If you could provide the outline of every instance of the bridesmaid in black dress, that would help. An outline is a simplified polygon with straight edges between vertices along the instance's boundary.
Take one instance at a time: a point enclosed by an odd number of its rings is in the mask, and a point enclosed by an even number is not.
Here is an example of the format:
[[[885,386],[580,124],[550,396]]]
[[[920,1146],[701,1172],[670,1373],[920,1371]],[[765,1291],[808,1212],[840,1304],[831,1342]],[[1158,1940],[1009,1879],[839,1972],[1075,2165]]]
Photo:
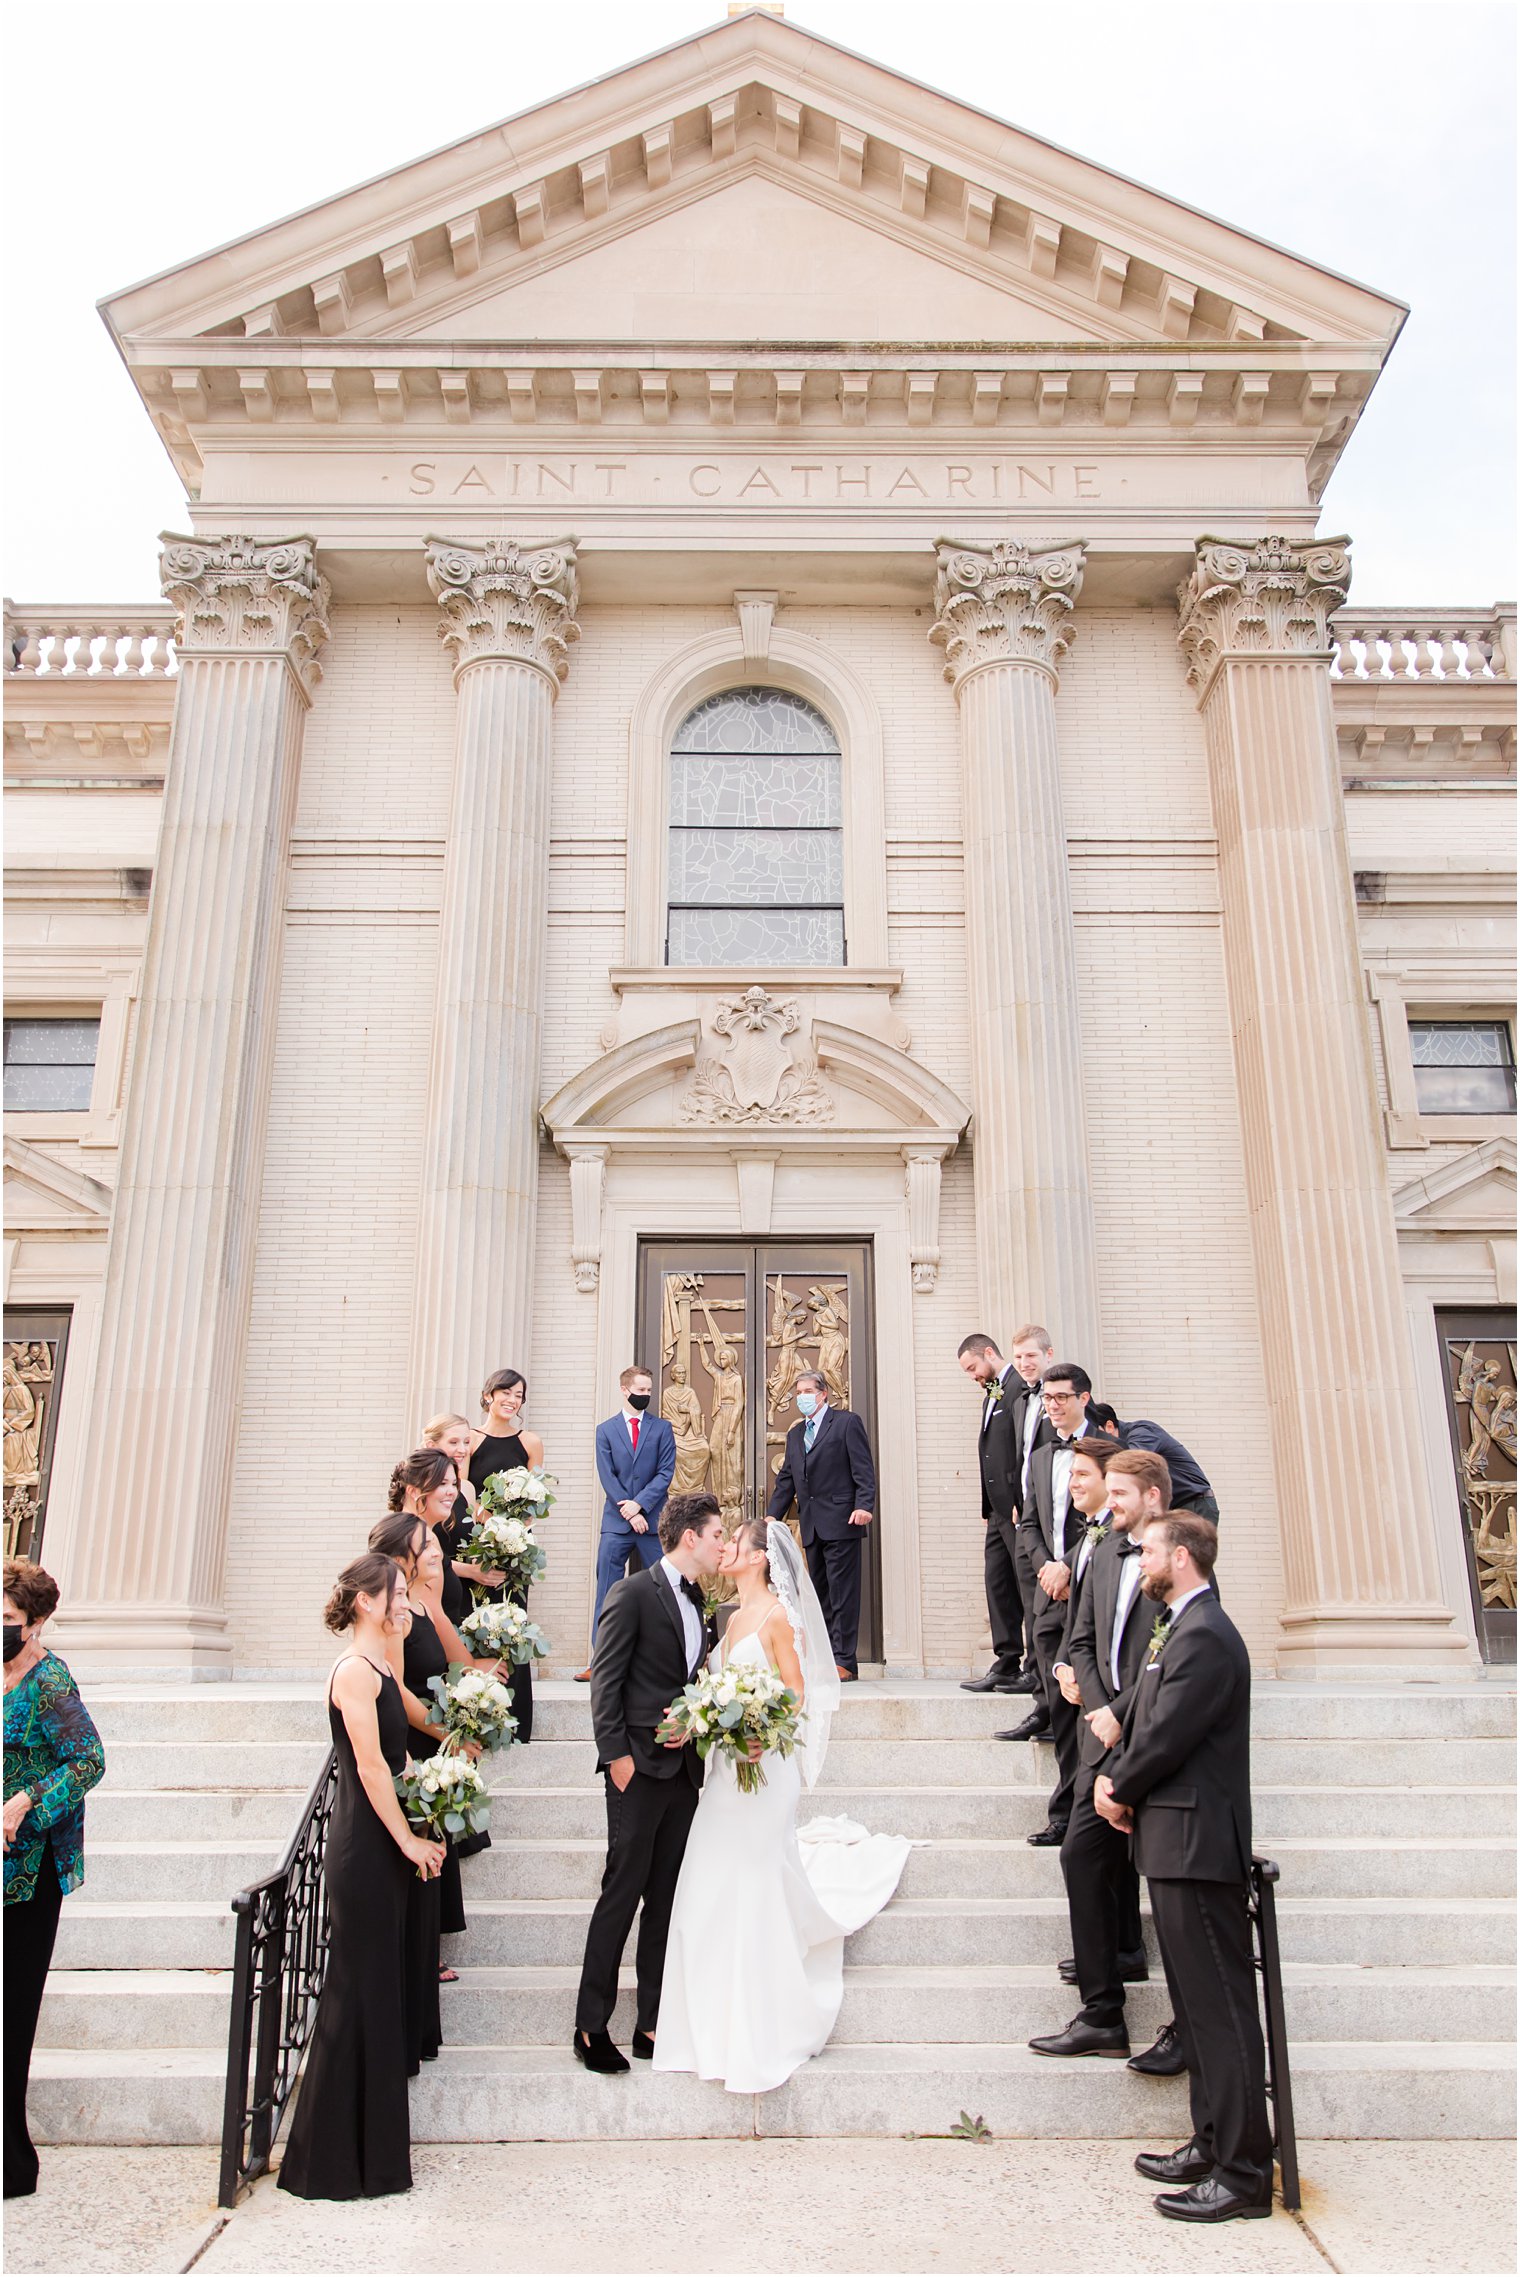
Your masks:
[[[444,1563],[435,1537],[421,1518],[403,1514],[380,1520],[370,1533],[370,1548],[396,1560],[406,1581],[411,1622],[404,1639],[393,1635],[387,1662],[400,1683],[414,1761],[437,1754],[442,1736],[428,1716],[434,1702],[429,1680],[471,1656],[437,1604]],[[406,1940],[406,2021],[408,2073],[415,2077],[422,2062],[435,2059],[442,2041],[439,1989],[441,1981],[456,1981],[456,1971],[443,1969],[439,1953],[444,1901],[451,1896],[461,1929],[464,1922],[458,1855],[450,1842],[441,1876],[429,1882],[415,1881],[408,1892]]]
[[[459,1478],[459,1490],[447,1522],[436,1530],[449,1568],[449,1587],[460,1585],[461,1612],[453,1612],[451,1598],[446,1600],[446,1609],[456,1624],[470,1608],[469,1586],[500,1587],[501,1575],[470,1560],[465,1547],[472,1532],[478,1498],[468,1475],[469,1459],[477,1434],[468,1420],[454,1412],[437,1416],[424,1428],[423,1443],[438,1448],[453,1459]]]
[[[393,1559],[371,1552],[344,1568],[325,1609],[325,1624],[337,1634],[352,1631],[352,1648],[334,1667],[327,1700],[338,1769],[337,1793],[328,1829],[325,1868],[330,1927],[327,1973],[278,2186],[302,2198],[344,2200],[402,2192],[412,2187],[404,2017],[404,1940],[408,1888],[418,1877],[435,1878],[443,1863],[443,1845],[412,1833],[392,1783],[407,1761],[407,1724],[401,1693],[385,1657],[392,1634],[404,1634],[409,1619],[403,1576]]]
[[[519,1429],[527,1382],[520,1372],[509,1368],[496,1371],[488,1378],[480,1396],[486,1423],[474,1443],[469,1462],[469,1480],[478,1493],[489,1476],[518,1467],[539,1468],[544,1464],[544,1447],[537,1433]],[[533,1695],[531,1664],[514,1669],[511,1688],[520,1744],[527,1744],[532,1737]],[[513,1592],[515,1601],[527,1606],[527,1591]],[[495,1598],[503,1594],[499,1589],[488,1592]]]

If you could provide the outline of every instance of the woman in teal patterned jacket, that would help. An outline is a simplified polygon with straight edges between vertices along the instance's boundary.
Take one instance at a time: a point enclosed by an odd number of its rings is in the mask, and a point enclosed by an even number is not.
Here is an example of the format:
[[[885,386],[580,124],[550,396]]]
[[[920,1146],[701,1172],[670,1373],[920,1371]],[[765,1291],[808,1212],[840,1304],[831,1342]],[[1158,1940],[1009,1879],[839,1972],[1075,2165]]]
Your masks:
[[[26,2123],[26,2096],[33,2043],[63,1897],[83,1880],[84,1797],[104,1774],[104,1754],[98,1734],[65,1664],[42,1645],[42,1628],[58,1604],[58,1585],[39,1566],[25,1559],[4,1563],[4,1957],[3,1982],[4,2196],[31,2195],[37,2188],[38,2160]]]

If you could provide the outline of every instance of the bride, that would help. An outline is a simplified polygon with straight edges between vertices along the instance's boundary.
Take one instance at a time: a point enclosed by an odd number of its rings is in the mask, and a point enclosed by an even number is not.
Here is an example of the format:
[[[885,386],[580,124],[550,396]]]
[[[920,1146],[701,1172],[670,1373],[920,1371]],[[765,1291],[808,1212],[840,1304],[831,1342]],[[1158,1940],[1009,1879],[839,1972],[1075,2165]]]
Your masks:
[[[711,1666],[767,1659],[802,1700],[801,1738],[793,1755],[764,1757],[765,1784],[752,1794],[741,1793],[731,1759],[713,1752],[686,1848],[671,1915],[653,2062],[655,2070],[695,2073],[743,2094],[773,2090],[827,2044],[842,2005],[844,1938],[869,1920],[893,1895],[911,1846],[904,1838],[871,1835],[846,1818],[816,1820],[798,1834],[797,1813],[804,1784],[811,1789],[821,1767],[841,1689],[821,1608],[790,1529],[761,1519],[740,1526],[719,1568],[737,1583],[738,1601]]]

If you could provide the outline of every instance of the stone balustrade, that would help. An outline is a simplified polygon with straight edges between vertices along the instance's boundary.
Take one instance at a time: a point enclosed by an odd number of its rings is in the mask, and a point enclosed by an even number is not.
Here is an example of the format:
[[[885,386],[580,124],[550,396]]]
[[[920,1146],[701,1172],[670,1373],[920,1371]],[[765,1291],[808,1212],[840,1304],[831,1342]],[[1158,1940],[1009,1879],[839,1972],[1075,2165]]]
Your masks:
[[[7,603],[4,618],[4,670],[6,676],[140,679],[173,677],[177,669],[174,642],[175,611],[170,607],[149,605],[120,609],[69,606],[21,608]]]
[[[1332,624],[1334,678],[1367,682],[1513,681],[1515,677],[1515,613],[1498,609],[1476,612],[1389,609],[1373,613],[1339,611]]]

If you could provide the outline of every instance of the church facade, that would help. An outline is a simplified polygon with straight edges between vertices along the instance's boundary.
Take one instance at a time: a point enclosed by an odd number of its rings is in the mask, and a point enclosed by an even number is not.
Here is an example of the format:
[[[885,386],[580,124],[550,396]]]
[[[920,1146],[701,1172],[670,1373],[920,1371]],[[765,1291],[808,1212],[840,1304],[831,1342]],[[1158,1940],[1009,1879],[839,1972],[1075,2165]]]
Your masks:
[[[591,1438],[630,1359],[651,1367],[687,1487],[712,1486],[731,1518],[765,1503],[799,1365],[867,1417],[881,1478],[864,1645],[891,1672],[964,1674],[985,1646],[974,1402],[954,1357],[963,1334],[1040,1322],[1124,1415],[1157,1418],[1198,1454],[1220,1497],[1223,1588],[1260,1664],[1287,1672],[1457,1672],[1515,1652],[1514,609],[1364,611],[1348,602],[1351,550],[1317,503],[1403,322],[1402,306],[768,17],[752,13],[111,299],[102,312],[191,501],[164,548],[161,608],[17,607],[7,615],[6,1523],[62,1580],[60,1647],[80,1668],[224,1675],[320,1665],[320,1605],[427,1416],[477,1407],[486,1374],[517,1366],[558,1487],[540,1613],[563,1671],[584,1659],[600,1502]]]

